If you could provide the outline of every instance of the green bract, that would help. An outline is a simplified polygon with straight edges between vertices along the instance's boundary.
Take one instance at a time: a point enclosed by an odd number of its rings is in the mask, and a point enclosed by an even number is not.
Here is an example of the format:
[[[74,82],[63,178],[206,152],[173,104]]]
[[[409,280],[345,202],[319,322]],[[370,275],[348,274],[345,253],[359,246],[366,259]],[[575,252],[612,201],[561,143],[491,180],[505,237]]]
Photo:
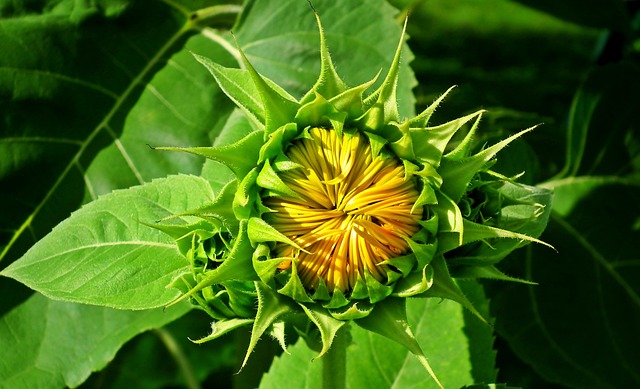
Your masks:
[[[191,266],[192,274],[178,279],[172,284],[184,292],[180,300],[189,297],[216,320],[212,333],[200,342],[215,338],[239,326],[252,325],[251,341],[244,362],[263,333],[274,335],[285,348],[285,328],[292,326],[304,336],[310,337],[317,328],[322,344],[319,357],[328,350],[338,329],[349,321],[397,341],[414,353],[435,378],[406,321],[404,298],[413,296],[447,298],[457,301],[479,316],[457,286],[452,276],[511,279],[493,266],[514,249],[529,242],[540,242],[531,235],[519,233],[518,222],[545,217],[544,207],[533,200],[523,201],[529,189],[490,170],[495,154],[531,128],[473,154],[472,140],[483,112],[479,111],[438,126],[428,126],[430,117],[449,91],[416,117],[408,119],[399,117],[396,88],[403,35],[388,73],[380,86],[368,94],[377,78],[356,87],[348,87],[337,73],[331,60],[319,18],[321,71],[317,83],[299,101],[273,82],[257,73],[241,51],[245,69],[226,68],[198,55],[196,59],[206,66],[224,91],[248,117],[255,130],[236,143],[227,146],[185,148],[163,147],[157,149],[186,151],[223,163],[232,170],[236,178],[225,186],[214,202],[182,214],[197,216],[200,220],[190,225],[172,225],[170,219],[158,224],[158,228],[173,236]],[[418,232],[405,239],[410,250],[383,263],[391,270],[382,281],[363,273],[351,290],[330,289],[322,282],[312,289],[304,285],[297,273],[295,258],[277,258],[273,253],[277,242],[304,249],[267,222],[271,210],[262,203],[265,198],[275,196],[296,196],[281,178],[282,173],[301,167],[289,159],[286,152],[292,143],[309,137],[309,129],[317,127],[334,131],[340,138],[357,133],[367,137],[373,157],[383,154],[398,159],[404,168],[405,179],[415,181],[419,195],[411,210],[422,209]],[[518,206],[518,218],[509,219],[506,207]],[[452,139],[461,128],[469,128],[454,144]],[[282,270],[281,263],[292,260],[290,268]]]

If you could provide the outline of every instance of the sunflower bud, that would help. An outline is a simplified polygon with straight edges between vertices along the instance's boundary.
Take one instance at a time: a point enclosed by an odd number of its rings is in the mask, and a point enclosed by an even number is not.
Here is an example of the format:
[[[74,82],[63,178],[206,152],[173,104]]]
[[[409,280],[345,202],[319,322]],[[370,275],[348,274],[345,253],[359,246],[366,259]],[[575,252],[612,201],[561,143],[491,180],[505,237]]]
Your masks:
[[[213,203],[184,213],[200,217],[201,222],[187,226],[158,226],[175,237],[181,251],[189,261],[193,273],[175,282],[184,292],[181,299],[190,297],[216,320],[212,334],[201,341],[215,338],[241,325],[252,325],[252,335],[247,357],[262,334],[268,332],[285,344],[284,323],[312,322],[319,331],[324,355],[339,328],[349,321],[398,341],[415,353],[428,371],[433,374],[407,325],[402,331],[388,331],[405,322],[404,299],[413,296],[450,298],[478,314],[452,280],[449,262],[459,273],[477,277],[485,265],[494,278],[506,278],[490,263],[451,262],[447,256],[463,247],[506,238],[516,242],[509,251],[526,242],[540,242],[533,237],[497,227],[502,208],[509,202],[497,190],[511,180],[490,172],[495,154],[530,128],[477,153],[472,152],[471,141],[483,114],[482,110],[437,126],[429,126],[429,119],[448,91],[417,117],[401,119],[395,95],[404,33],[388,73],[379,88],[367,94],[376,79],[351,88],[338,75],[329,55],[319,17],[321,73],[317,82],[300,101],[258,73],[240,50],[246,70],[226,68],[203,57],[195,56],[209,70],[223,90],[249,118],[257,129],[236,143],[225,147],[158,148],[190,152],[226,164],[236,176],[221,192]],[[470,128],[459,144],[451,145],[451,138],[469,123]]]

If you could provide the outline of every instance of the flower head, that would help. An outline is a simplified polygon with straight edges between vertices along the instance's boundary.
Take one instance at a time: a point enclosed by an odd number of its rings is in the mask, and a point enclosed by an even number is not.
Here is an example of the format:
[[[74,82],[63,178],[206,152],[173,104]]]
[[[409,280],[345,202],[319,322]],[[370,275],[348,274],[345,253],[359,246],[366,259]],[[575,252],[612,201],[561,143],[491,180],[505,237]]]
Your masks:
[[[473,154],[473,137],[482,114],[482,110],[437,126],[428,126],[429,118],[448,92],[413,119],[400,118],[396,96],[399,63],[404,39],[400,40],[392,65],[381,85],[371,93],[366,93],[378,79],[350,88],[338,75],[331,60],[319,19],[321,70],[317,83],[299,101],[255,70],[240,50],[245,70],[226,68],[203,57],[195,56],[212,74],[222,89],[245,112],[255,130],[236,143],[224,147],[161,148],[191,152],[226,164],[237,178],[226,185],[213,203],[185,213],[200,218],[194,225],[178,226],[163,224],[157,227],[175,236],[193,271],[173,284],[218,321],[207,341],[245,324],[253,327],[248,355],[262,334],[268,331],[284,345],[284,322],[299,322],[300,316],[318,328],[323,345],[320,356],[327,351],[337,330],[348,320],[389,337],[408,347],[432,373],[409,329],[392,334],[388,329],[405,322],[404,298],[413,296],[450,298],[477,313],[455,284],[452,275],[510,279],[493,266],[510,251],[536,238],[519,232],[514,220],[502,224],[500,218],[502,207],[515,204],[525,207],[531,219],[546,217],[543,206],[494,188],[517,185],[510,179],[490,171],[494,155],[528,129]],[[472,251],[488,246],[495,253],[474,258]],[[454,145],[451,140],[462,127],[468,132]],[[462,247],[469,249],[463,257],[450,256]]]
[[[422,207],[412,210],[419,196],[415,180],[406,177],[403,164],[392,155],[373,155],[368,140],[358,132],[339,136],[336,131],[316,127],[309,129],[308,136],[291,144],[284,154],[301,167],[280,173],[281,179],[294,192],[289,195],[268,197],[263,203],[272,212],[265,215],[265,220],[277,230],[295,242],[299,247],[279,242],[273,251],[275,256],[293,258],[278,266],[282,270],[290,268],[292,261],[296,261],[300,279],[307,290],[314,292],[322,281],[330,293],[336,289],[347,294],[354,290],[359,281],[373,276],[379,283],[388,280],[387,272],[395,271],[384,262],[407,252],[409,246],[406,239],[412,237],[420,228],[419,221],[422,217]]]

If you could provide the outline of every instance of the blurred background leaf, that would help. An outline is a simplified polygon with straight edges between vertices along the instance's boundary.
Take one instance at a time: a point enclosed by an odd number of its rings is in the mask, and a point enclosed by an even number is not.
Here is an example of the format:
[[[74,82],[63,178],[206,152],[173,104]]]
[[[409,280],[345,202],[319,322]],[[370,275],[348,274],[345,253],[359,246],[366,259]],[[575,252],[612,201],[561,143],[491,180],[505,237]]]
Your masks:
[[[585,388],[589,387],[610,388],[635,387],[640,381],[640,360],[636,357],[640,344],[636,331],[640,326],[640,265],[636,249],[640,234],[640,207],[636,199],[640,198],[640,183],[621,179],[590,177],[578,177],[554,183],[557,204],[548,227],[542,238],[559,250],[557,255],[532,245],[509,258],[511,272],[540,284],[535,286],[493,285],[492,298],[492,311],[496,318],[496,329],[508,342],[513,351],[549,381],[572,387]]]

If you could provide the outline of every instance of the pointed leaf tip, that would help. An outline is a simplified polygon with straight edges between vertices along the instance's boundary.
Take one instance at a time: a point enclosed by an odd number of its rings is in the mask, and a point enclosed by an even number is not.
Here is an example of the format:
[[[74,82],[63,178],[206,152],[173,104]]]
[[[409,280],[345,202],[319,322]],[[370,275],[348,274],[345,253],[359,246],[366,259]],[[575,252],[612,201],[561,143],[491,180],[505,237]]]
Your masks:
[[[447,156],[443,157],[440,168],[440,172],[443,179],[443,183],[441,190],[456,202],[460,200],[473,177],[479,172],[485,169],[486,165],[497,153],[519,137],[535,129],[538,126],[533,126],[517,133],[476,154],[459,160],[453,159]]]
[[[318,93],[328,100],[342,93],[348,89],[347,85],[341,78],[337,72],[330,55],[326,38],[319,14],[315,10],[310,2],[309,2],[314,12],[320,37],[320,46],[321,68],[318,79],[311,90],[301,99],[301,106],[313,100],[315,93]]]
[[[234,40],[240,54],[243,63],[253,81],[264,106],[265,128],[267,135],[273,132],[279,127],[292,121],[300,105],[294,98],[272,81],[265,77],[259,74],[249,61],[234,35],[232,34]]]
[[[365,106],[373,107],[380,104],[383,108],[383,122],[386,123],[393,121],[400,122],[400,115],[398,109],[397,96],[396,96],[400,65],[400,61],[402,50],[404,44],[407,24],[406,18],[395,54],[386,77],[381,86],[369,96],[364,101]]]

